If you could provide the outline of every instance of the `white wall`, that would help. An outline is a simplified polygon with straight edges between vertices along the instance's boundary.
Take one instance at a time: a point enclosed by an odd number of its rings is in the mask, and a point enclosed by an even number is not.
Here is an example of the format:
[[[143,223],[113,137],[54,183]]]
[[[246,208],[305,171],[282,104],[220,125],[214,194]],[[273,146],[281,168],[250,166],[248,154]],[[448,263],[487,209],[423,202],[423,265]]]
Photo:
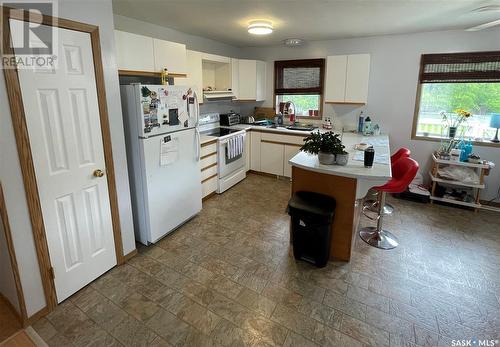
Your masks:
[[[254,47],[245,48],[243,54],[250,57],[267,61],[268,65],[266,106],[272,106],[274,60],[312,58],[318,58],[333,55],[363,53],[371,53],[371,65],[368,102],[366,106],[361,108],[343,105],[336,106],[326,105],[324,109],[325,116],[332,116],[335,126],[339,128],[345,126],[352,129],[356,127],[358,114],[363,110],[371,116],[374,123],[379,123],[383,132],[390,134],[392,151],[403,146],[410,148],[413,156],[420,164],[425,178],[430,164],[430,155],[435,148],[439,147],[439,143],[426,141],[411,141],[411,133],[419,68],[420,55],[426,53],[464,52],[471,51],[500,50],[500,28],[477,32],[454,31],[372,37],[365,38],[310,42],[303,47],[291,48],[280,46],[258,48]],[[495,197],[500,183],[500,148],[484,147],[475,146],[474,150],[484,158],[496,162],[497,166],[486,180],[487,188],[482,195],[483,200]]]
[[[135,239],[134,235],[124,139],[121,107],[120,102],[115,102],[120,99],[117,69],[115,59],[115,47],[113,31],[114,26],[111,0],[95,0],[85,1],[59,0],[59,17],[78,21],[99,26],[106,92],[111,134],[120,216],[124,253],[127,254],[135,249]],[[8,101],[3,73],[0,69],[0,103],[2,107],[0,115],[0,143],[1,153],[0,180],[3,186],[17,257],[22,285],[26,301],[28,317],[45,307],[45,302],[35,249],[18,156],[10,113],[7,107]]]
[[[9,251],[7,247],[7,243],[5,235],[5,231],[1,219],[0,220],[0,286],[0,294],[8,300],[16,310],[21,317],[21,311],[19,306],[19,302],[17,292]]]

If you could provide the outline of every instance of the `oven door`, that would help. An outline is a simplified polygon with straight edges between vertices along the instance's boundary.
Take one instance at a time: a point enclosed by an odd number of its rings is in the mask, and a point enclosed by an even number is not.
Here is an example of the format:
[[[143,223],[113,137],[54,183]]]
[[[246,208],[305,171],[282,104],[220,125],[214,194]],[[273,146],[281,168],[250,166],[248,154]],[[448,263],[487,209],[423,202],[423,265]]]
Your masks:
[[[219,170],[218,174],[219,178],[222,178],[241,168],[245,166],[246,160],[245,158],[246,154],[245,149],[246,135],[244,130],[240,133],[230,134],[233,136],[237,134],[239,135],[243,135],[243,150],[241,154],[231,159],[228,159],[228,139],[232,136],[229,136],[219,140],[218,145],[218,164]]]

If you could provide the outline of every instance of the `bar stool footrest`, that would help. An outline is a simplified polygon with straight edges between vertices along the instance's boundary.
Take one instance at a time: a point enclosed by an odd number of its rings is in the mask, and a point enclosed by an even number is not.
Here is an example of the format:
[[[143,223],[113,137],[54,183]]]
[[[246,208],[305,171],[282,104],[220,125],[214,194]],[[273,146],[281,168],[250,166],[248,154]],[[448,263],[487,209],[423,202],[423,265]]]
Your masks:
[[[359,232],[361,239],[371,246],[381,249],[386,249],[384,250],[392,249],[398,246],[399,242],[397,237],[390,232],[386,230],[382,230],[378,231],[376,227],[364,227]]]

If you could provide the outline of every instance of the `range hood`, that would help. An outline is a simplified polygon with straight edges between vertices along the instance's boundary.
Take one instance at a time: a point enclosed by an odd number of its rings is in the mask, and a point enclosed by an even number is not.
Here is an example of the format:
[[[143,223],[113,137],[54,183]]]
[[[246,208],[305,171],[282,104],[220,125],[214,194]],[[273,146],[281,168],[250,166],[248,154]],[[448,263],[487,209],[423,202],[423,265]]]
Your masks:
[[[234,99],[235,97],[232,91],[230,90],[219,91],[215,90],[216,91],[203,91],[204,98],[208,101],[230,101]]]

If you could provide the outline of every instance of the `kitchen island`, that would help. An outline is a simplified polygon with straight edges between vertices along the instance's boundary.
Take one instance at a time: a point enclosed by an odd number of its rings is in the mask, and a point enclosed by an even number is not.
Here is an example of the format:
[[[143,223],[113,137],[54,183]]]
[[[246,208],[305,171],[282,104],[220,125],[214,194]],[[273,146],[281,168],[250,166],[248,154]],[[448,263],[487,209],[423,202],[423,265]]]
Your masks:
[[[361,209],[361,201],[371,187],[383,184],[391,178],[390,153],[388,136],[384,135],[368,137],[351,133],[344,133],[342,140],[346,150],[349,154],[349,160],[346,166],[320,164],[317,156],[301,152],[288,161],[292,166],[292,194],[298,191],[308,191],[320,193],[335,198],[336,202],[336,209],[331,232],[332,232],[330,254],[330,259],[350,261],[352,245],[358,225]],[[373,145],[376,155],[374,164],[372,168],[365,168],[363,161],[354,159],[362,158],[362,152],[356,150],[355,145],[363,142]]]

